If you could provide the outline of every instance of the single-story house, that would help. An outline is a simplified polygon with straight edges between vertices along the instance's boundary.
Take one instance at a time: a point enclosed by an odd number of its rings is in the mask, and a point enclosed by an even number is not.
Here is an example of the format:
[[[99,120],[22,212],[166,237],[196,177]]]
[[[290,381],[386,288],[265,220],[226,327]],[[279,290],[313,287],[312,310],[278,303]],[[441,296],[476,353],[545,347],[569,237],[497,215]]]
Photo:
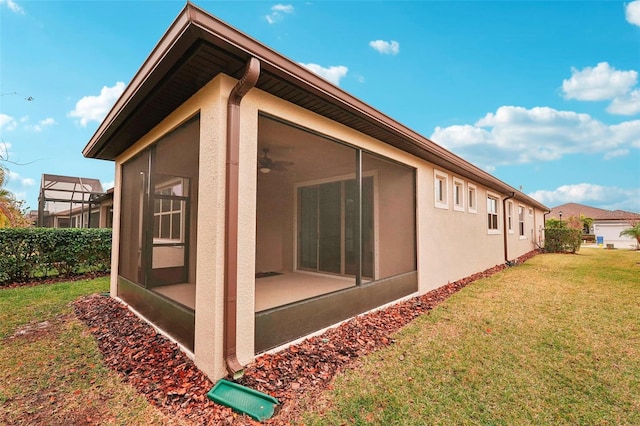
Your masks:
[[[228,372],[236,376],[255,356],[377,307],[419,294],[526,254],[540,245],[547,207],[368,105],[305,68],[188,2],[114,105],[84,149],[85,157],[115,161],[114,222],[111,293],[183,346],[201,370],[215,381]]]
[[[59,228],[109,228],[112,224],[113,189],[104,192],[101,182],[97,179],[48,174],[42,174],[38,202],[38,211],[30,214],[31,220],[35,219],[35,225],[42,227]]]
[[[567,220],[572,217],[579,218],[583,216],[594,220],[589,230],[585,229],[585,234],[590,234],[594,236],[597,244],[602,246],[611,245],[615,248],[636,248],[637,244],[636,239],[625,236],[620,236],[620,232],[631,227],[636,223],[640,222],[640,214],[621,210],[607,210],[584,205],[576,203],[567,203],[552,208],[550,212],[546,215],[546,219],[560,219]]]

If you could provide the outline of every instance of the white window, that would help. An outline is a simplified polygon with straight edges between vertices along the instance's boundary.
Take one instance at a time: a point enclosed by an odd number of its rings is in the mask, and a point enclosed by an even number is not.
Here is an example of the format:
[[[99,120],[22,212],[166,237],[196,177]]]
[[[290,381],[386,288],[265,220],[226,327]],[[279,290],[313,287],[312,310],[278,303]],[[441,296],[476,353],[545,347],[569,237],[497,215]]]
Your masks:
[[[181,199],[186,190],[186,183],[184,179],[179,178],[156,185],[155,193],[156,197],[154,201],[154,232],[153,236],[155,241],[161,240],[166,241],[183,242],[185,200]]]
[[[513,202],[511,201],[507,201],[507,228],[509,233],[513,233]]]
[[[519,204],[518,209],[519,229],[519,235],[521,239],[522,239],[526,238],[525,233],[525,225],[524,221],[525,211],[525,207]]]
[[[434,180],[435,202],[435,206],[438,208],[448,209],[448,200],[447,196],[448,192],[448,175],[442,172],[435,170],[434,173]]]
[[[534,214],[533,209],[534,208],[529,208],[528,211],[529,216],[532,217],[533,217]]]
[[[499,220],[498,211],[499,199],[496,195],[489,194],[487,197],[487,207],[488,229],[488,233],[493,234],[499,234]]]
[[[477,190],[475,185],[470,183],[467,184],[468,188],[468,196],[467,200],[468,206],[468,211],[471,213],[477,213]]]
[[[464,182],[461,180],[454,177],[453,180],[453,206],[454,210],[459,211],[464,211]]]

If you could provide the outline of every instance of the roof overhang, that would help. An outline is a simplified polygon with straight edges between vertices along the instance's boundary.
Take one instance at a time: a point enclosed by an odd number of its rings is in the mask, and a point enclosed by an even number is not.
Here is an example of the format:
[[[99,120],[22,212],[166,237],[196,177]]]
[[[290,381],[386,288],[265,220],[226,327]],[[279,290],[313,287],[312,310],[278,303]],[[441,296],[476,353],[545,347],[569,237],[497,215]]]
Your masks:
[[[187,3],[110,111],[84,149],[82,154],[87,157],[113,160],[157,125],[172,112],[221,72],[239,80],[249,58],[254,57],[261,62],[261,75],[255,87],[259,89],[352,128],[448,170],[506,195],[515,193],[515,197],[545,211],[547,207],[375,109],[303,67],[204,11],[191,3]]]

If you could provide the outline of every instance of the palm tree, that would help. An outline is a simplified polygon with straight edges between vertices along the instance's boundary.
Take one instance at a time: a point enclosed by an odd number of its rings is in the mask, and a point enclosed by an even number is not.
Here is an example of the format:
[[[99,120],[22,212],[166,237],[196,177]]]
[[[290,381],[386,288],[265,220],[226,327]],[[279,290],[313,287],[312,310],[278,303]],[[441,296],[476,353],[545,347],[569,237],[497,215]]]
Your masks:
[[[13,194],[3,186],[6,184],[7,170],[3,164],[0,164],[0,228],[11,227],[23,227],[27,225],[28,221],[23,216],[21,209],[21,203],[17,202]]]
[[[635,238],[637,242],[637,248],[640,249],[640,222],[637,222],[636,224],[620,232],[619,236],[625,236],[633,238]]]
[[[6,175],[6,170],[4,166],[0,163],[0,228],[8,227],[11,223],[11,213],[9,207],[11,203],[11,195],[9,191],[3,188],[5,183]]]

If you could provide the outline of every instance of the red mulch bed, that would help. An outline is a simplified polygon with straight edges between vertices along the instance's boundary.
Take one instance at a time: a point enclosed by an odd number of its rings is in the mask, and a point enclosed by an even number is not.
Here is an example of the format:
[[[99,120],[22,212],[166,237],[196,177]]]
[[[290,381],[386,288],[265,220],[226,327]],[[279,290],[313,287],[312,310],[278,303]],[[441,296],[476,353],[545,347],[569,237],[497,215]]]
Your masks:
[[[210,401],[205,397],[213,384],[174,343],[163,337],[116,300],[108,297],[93,295],[74,302],[76,315],[86,323],[97,340],[106,365],[118,372],[124,380],[144,394],[151,403],[170,415],[176,415],[195,424],[258,424],[251,419]],[[279,412],[265,423],[272,425],[285,425],[299,416],[297,402],[302,395],[314,395],[326,388],[337,374],[356,359],[393,343],[392,334],[420,315],[429,311],[451,295],[478,279],[490,276],[504,269],[504,264],[446,285],[425,294],[380,310],[359,316],[325,332],[275,354],[263,354],[245,369],[245,375],[237,382],[278,398],[281,404]],[[538,253],[534,250],[518,259],[519,264]]]

